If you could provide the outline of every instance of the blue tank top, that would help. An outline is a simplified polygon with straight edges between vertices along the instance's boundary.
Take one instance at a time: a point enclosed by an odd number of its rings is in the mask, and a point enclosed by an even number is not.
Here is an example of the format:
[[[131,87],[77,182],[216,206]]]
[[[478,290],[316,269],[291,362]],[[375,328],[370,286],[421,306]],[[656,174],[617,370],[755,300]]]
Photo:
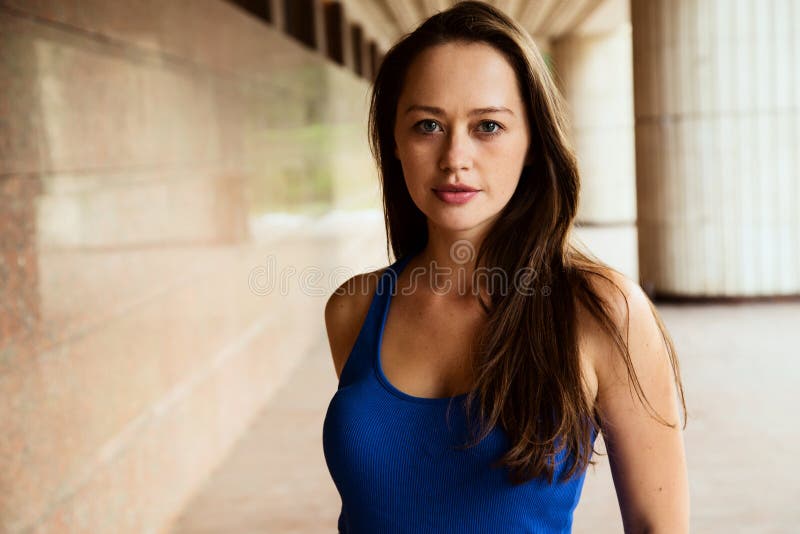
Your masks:
[[[509,448],[508,438],[498,426],[475,447],[457,449],[469,436],[463,401],[467,394],[445,398],[422,398],[409,395],[395,388],[383,374],[379,351],[392,294],[399,274],[412,256],[407,256],[392,264],[381,275],[366,318],[340,376],[338,388],[329,404],[323,426],[323,448],[327,465],[342,502],[338,523],[339,532],[347,534],[400,533],[570,533],[573,513],[579,499],[585,476],[585,470],[565,482],[557,481],[567,466],[564,450],[557,456],[554,483],[542,477],[514,487],[508,480],[507,467],[493,468],[489,465]]]

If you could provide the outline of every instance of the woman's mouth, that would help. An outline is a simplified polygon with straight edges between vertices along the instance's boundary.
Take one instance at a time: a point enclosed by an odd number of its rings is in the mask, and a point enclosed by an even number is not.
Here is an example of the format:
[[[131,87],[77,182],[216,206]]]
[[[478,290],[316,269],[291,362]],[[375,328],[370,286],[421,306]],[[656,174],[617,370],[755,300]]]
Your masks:
[[[433,189],[434,192],[439,199],[448,204],[460,205],[466,203],[480,192],[480,190],[467,187],[444,187],[440,189]]]

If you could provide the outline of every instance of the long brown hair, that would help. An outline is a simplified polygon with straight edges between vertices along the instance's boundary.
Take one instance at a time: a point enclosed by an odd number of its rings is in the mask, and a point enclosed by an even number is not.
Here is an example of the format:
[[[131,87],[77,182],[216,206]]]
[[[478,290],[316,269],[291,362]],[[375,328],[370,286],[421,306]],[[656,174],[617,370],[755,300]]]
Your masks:
[[[583,391],[577,336],[577,303],[581,303],[608,333],[624,361],[637,396],[661,423],[675,427],[658,415],[646,399],[637,379],[624,336],[613,319],[612,304],[601,297],[589,279],[596,275],[615,285],[610,267],[576,248],[569,240],[578,205],[579,177],[575,156],[566,136],[566,113],[562,99],[531,36],[500,11],[483,2],[465,1],[429,18],[387,52],[377,74],[372,91],[369,119],[370,145],[380,171],[388,243],[397,259],[424,249],[428,239],[426,217],[413,202],[405,184],[400,162],[394,155],[394,125],[396,109],[408,67],[423,49],[450,42],[487,43],[503,54],[515,70],[531,128],[532,162],[524,167],[516,190],[480,246],[474,264],[506,273],[533,272],[539,288],[548,287],[549,294],[512,291],[505,294],[490,291],[490,304],[477,297],[489,319],[473,342],[475,386],[465,399],[469,415],[475,400],[479,398],[480,432],[473,432],[473,445],[483,439],[498,424],[506,431],[511,448],[495,463],[509,467],[511,483],[518,484],[543,475],[553,482],[555,456],[565,450],[571,460],[562,481],[585,469],[593,451],[592,434],[602,428],[602,416]],[[652,303],[650,305],[667,347],[685,418],[686,408],[674,346]]]

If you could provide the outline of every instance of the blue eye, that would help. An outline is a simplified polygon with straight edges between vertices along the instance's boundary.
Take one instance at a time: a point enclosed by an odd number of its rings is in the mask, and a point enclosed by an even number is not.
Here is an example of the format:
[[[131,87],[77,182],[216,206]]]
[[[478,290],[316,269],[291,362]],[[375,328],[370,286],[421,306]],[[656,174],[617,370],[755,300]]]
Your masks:
[[[415,126],[423,133],[428,134],[435,133],[437,128],[439,127],[438,123],[435,120],[425,119],[418,122]]]
[[[503,129],[501,125],[494,121],[484,121],[480,123],[481,128],[490,127],[489,129],[481,129],[481,132],[491,135],[495,135],[499,133]]]

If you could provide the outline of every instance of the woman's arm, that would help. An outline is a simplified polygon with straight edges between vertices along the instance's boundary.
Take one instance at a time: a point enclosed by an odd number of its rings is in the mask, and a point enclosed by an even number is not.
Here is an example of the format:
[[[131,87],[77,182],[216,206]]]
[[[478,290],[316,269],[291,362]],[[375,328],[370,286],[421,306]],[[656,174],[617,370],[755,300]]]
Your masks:
[[[611,289],[604,293],[613,304],[615,320],[627,338],[631,361],[645,397],[657,414],[675,427],[671,428],[656,419],[637,396],[630,380],[624,360],[606,337],[593,359],[598,382],[597,404],[600,412],[603,434],[623,521],[625,532],[632,534],[681,534],[689,531],[689,498],[688,477],[676,386],[668,352],[647,297],[638,285],[620,274],[614,279],[625,294],[627,304],[618,290]]]
[[[384,269],[355,275],[340,285],[329,297],[324,310],[324,320],[336,375],[338,380],[353,348],[364,322],[377,286],[377,281]]]

